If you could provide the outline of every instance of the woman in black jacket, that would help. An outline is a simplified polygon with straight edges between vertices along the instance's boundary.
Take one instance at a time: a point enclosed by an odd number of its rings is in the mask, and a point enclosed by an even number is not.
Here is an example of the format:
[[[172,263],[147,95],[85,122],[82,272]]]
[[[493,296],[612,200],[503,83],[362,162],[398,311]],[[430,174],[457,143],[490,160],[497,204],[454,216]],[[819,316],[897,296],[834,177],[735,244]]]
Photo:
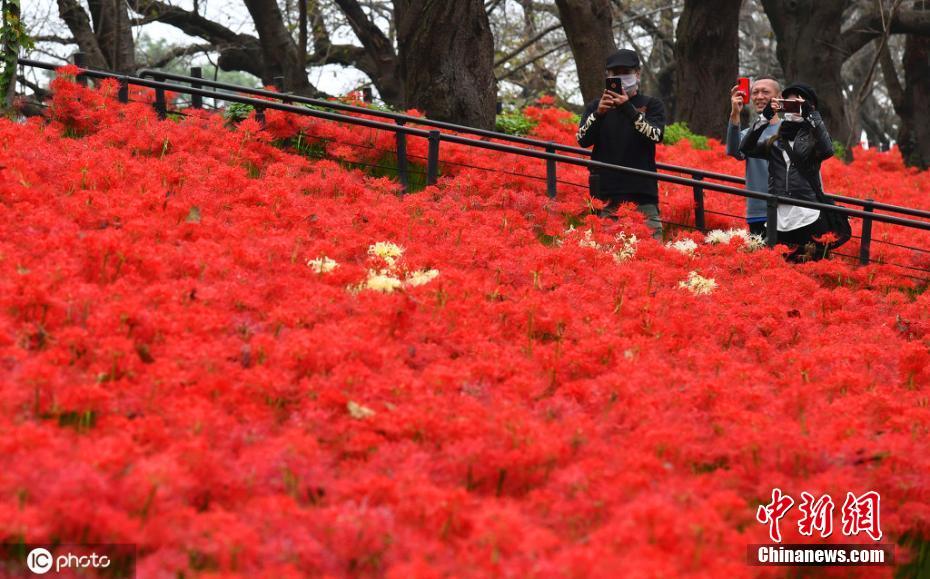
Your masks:
[[[782,108],[777,100],[773,100],[763,111],[762,116],[750,129],[740,143],[740,151],[743,155],[768,160],[768,178],[769,192],[776,195],[814,202],[832,204],[824,197],[820,172],[822,162],[834,155],[832,141],[818,110],[816,92],[808,85],[797,83],[783,89],[782,94],[785,100],[801,101],[801,113],[785,113],[777,134],[769,139],[759,140],[770,121]],[[848,223],[845,217],[818,210],[779,203],[777,221],[778,241],[794,247],[794,251],[786,257],[789,261],[798,262],[821,259],[848,239]],[[827,240],[822,238],[831,232],[835,239]]]

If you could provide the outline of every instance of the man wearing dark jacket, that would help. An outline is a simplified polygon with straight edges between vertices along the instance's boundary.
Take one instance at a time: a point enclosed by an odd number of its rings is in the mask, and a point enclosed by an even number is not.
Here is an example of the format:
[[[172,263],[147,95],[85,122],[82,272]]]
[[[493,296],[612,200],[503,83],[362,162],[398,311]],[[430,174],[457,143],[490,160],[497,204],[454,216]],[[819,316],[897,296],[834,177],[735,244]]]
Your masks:
[[[641,65],[637,54],[631,50],[623,49],[611,54],[606,63],[607,76],[620,77],[622,85],[621,92],[606,90],[599,99],[588,103],[580,122],[576,140],[583,147],[593,146],[592,159],[598,161],[652,172],[656,171],[655,155],[657,143],[662,142],[665,125],[664,106],[659,99],[642,94],[638,91]],[[592,195],[608,203],[601,215],[612,216],[620,203],[634,203],[645,216],[654,238],[662,240],[662,227],[659,218],[657,181],[652,178],[628,174],[619,171],[591,168]]]

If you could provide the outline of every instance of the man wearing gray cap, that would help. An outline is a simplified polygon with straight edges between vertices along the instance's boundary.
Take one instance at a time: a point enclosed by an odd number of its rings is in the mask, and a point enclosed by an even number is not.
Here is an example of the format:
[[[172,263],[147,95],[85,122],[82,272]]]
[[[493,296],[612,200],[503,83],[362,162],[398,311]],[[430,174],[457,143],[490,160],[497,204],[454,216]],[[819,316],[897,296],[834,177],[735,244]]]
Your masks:
[[[656,171],[655,155],[657,143],[662,142],[666,120],[664,106],[659,99],[639,93],[640,61],[634,50],[622,49],[610,55],[606,63],[608,88],[599,99],[587,104],[576,137],[582,147],[593,146],[592,159],[598,161],[652,172]],[[591,168],[592,195],[608,203],[600,215],[613,218],[620,203],[634,203],[645,216],[647,226],[652,230],[654,239],[662,240],[662,227],[659,218],[657,181],[653,178],[634,175],[618,171]]]

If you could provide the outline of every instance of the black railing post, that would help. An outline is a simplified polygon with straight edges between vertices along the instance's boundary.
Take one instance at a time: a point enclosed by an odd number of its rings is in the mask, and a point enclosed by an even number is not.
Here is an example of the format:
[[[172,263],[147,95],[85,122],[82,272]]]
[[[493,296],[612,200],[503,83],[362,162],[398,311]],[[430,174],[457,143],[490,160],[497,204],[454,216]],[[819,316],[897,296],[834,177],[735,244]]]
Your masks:
[[[163,87],[157,87],[155,90],[156,95],[154,107],[159,119],[163,120],[167,118],[167,107],[165,91]],[[163,78],[157,75],[153,75],[153,79],[157,82],[163,82]]]
[[[277,76],[273,78],[273,85],[279,93],[284,94],[285,92],[285,80],[283,76]],[[291,100],[283,96],[280,101],[284,104],[290,104]]]
[[[695,207],[695,227],[702,232],[706,229],[704,197],[704,187],[699,185],[693,185],[693,195]],[[693,175],[694,180],[703,181],[704,175],[699,173]]]
[[[868,265],[870,261],[870,250],[872,235],[872,224],[873,220],[870,218],[863,218],[860,245],[860,251],[859,260],[861,265]],[[866,199],[864,205],[863,210],[870,213],[874,211],[873,199]]]
[[[73,55],[73,64],[78,67],[82,69],[86,69],[86,57],[85,53],[81,52],[75,52]],[[79,84],[86,86],[87,84],[87,77],[81,74],[78,74],[76,79]]]
[[[118,81],[119,85],[118,94],[118,101],[125,104],[129,102],[129,85],[128,81],[125,77],[121,77]]]
[[[264,128],[266,124],[265,109],[264,107],[255,107],[255,115],[256,121],[260,123],[263,128]]]
[[[203,99],[201,95],[191,95],[191,106],[196,109],[201,109],[203,106]],[[198,79],[202,78],[202,67],[191,67],[190,72],[190,76]],[[203,88],[201,84],[196,82],[191,82],[191,87],[197,89]]]
[[[547,159],[546,161],[547,191],[548,197],[554,199],[557,194],[557,161],[554,159]],[[554,154],[555,152],[554,143],[550,142],[546,148],[546,152]]]
[[[373,103],[373,92],[371,87],[363,87],[362,91],[363,95],[363,101],[366,103]]]
[[[428,142],[427,184],[428,185],[435,185],[438,179],[439,152],[440,142],[440,131],[429,131]]]
[[[395,134],[396,138],[397,158],[397,170],[399,182],[401,183],[403,193],[407,193],[409,184],[408,171],[407,144],[406,133],[399,130]],[[399,120],[397,123],[400,126],[404,126],[403,122]]]
[[[766,234],[766,243],[769,247],[773,247],[777,244],[778,238],[777,226],[778,202],[777,198],[773,197],[767,198],[767,211]]]

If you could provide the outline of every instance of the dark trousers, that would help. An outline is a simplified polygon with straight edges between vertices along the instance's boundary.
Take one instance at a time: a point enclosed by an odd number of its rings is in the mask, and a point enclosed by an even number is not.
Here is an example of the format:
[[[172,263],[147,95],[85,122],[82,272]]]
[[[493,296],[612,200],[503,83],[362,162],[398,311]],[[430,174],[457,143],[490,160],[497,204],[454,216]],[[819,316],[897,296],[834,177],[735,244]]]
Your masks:
[[[829,226],[821,213],[820,217],[813,223],[795,230],[784,232],[778,231],[778,242],[794,247],[793,251],[784,258],[789,262],[798,263],[821,260],[828,255],[828,249],[826,245],[815,240],[830,231]]]
[[[750,234],[759,236],[765,239],[767,232],[767,221],[756,222],[748,223],[748,227]]]
[[[650,203],[637,203],[636,206],[638,211],[644,215],[645,219],[645,223],[652,233],[653,238],[661,242],[663,239],[663,230],[660,218],[658,205]],[[598,216],[617,220],[616,213],[621,202],[613,200],[607,202],[606,206],[598,212]]]

